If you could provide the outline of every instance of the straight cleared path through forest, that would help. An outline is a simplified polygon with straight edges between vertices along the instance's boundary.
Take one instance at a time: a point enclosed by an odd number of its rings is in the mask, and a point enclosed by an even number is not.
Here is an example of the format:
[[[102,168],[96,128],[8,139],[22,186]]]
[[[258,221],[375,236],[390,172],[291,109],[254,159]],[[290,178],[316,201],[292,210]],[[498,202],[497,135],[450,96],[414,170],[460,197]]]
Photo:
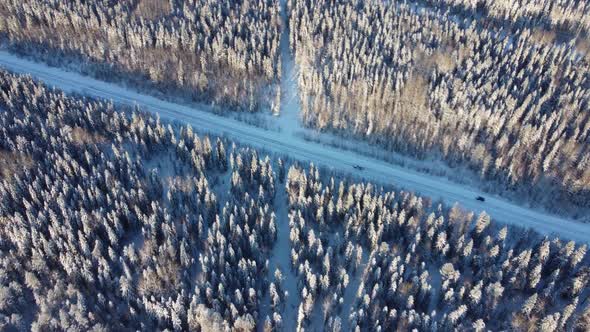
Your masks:
[[[463,207],[478,213],[485,210],[493,220],[532,228],[543,234],[553,234],[580,242],[590,242],[590,225],[520,206],[459,184],[453,183],[443,178],[420,173],[373,158],[347,151],[307,141],[289,131],[270,131],[256,127],[200,109],[164,101],[149,95],[142,94],[121,86],[107,83],[39,63],[22,59],[7,52],[0,52],[0,65],[14,72],[27,73],[51,86],[54,86],[67,92],[77,92],[96,97],[109,99],[115,102],[131,105],[137,104],[144,110],[158,114],[163,118],[180,121],[190,124],[197,130],[219,135],[224,135],[234,140],[299,160],[312,162],[317,165],[352,174],[375,182],[394,185],[399,188],[453,204],[457,202]],[[485,197],[485,202],[476,201],[477,196]],[[361,169],[355,168],[357,164]]]

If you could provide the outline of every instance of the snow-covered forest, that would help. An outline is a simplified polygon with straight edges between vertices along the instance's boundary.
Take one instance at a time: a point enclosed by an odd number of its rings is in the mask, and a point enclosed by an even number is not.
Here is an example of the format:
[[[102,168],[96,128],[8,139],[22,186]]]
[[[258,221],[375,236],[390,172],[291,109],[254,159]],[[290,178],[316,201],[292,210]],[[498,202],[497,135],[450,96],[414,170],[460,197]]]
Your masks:
[[[449,330],[588,330],[590,326],[590,263],[586,245],[538,235],[532,231],[495,224],[487,214],[476,215],[457,206],[447,207],[424,197],[369,183],[361,183],[344,176],[237,145],[225,139],[203,135],[184,125],[164,122],[138,110],[51,89],[26,77],[0,71],[0,154],[3,160],[0,182],[0,330],[111,330],[282,331],[326,330],[330,331]],[[279,261],[286,250],[291,263]]]
[[[590,3],[582,0],[497,0],[351,1],[269,0],[259,1],[161,0],[82,0],[64,1],[42,0],[7,0],[0,3],[0,47],[25,56],[107,80],[123,83],[168,99],[199,102],[214,106],[215,111],[268,112],[279,116],[285,99],[299,99],[294,115],[281,123],[301,121],[304,126],[361,140],[406,157],[445,163],[445,167],[469,171],[468,182],[493,193],[498,193],[580,219],[590,208]],[[282,77],[281,35],[285,33],[297,65],[291,77]],[[240,114],[242,120],[271,129],[272,124]],[[297,82],[297,91],[281,91],[281,79],[284,87]]]
[[[0,2],[0,37],[10,50],[60,66],[67,66],[102,79],[122,81],[143,89],[218,105],[220,110],[257,111],[263,106],[267,107],[274,96],[281,69],[279,54],[280,20],[278,0],[249,1],[171,0],[130,0],[122,1],[100,0],[51,1],[45,0],[7,0]]]
[[[290,0],[290,41],[300,71],[301,115],[307,126],[347,135],[353,134],[372,143],[418,158],[441,158],[451,165],[468,167],[478,176],[504,190],[513,191],[559,209],[567,206],[590,207],[590,39],[587,33],[590,5],[584,1],[466,1],[452,0],[427,2],[399,1],[328,1]]]
[[[545,30],[550,33],[554,31],[561,34],[577,34],[590,32],[590,5],[587,1],[565,0],[522,0],[518,1],[502,0],[479,0],[475,2],[468,0],[444,0],[440,1],[424,0],[428,4],[447,8],[452,11],[474,16],[490,24],[512,24],[518,26],[527,26]]]
[[[63,91],[0,68],[0,331],[537,331],[590,331],[590,239],[577,244],[587,233],[568,216],[583,219],[590,210],[590,2],[578,0],[93,0],[4,0],[0,2],[0,53],[14,71],[36,73],[15,55],[54,66],[35,69],[51,79],[64,81]],[[520,206],[513,208],[494,192],[559,213],[559,218]],[[476,188],[470,191],[445,178],[451,171]],[[319,146],[332,140],[351,150]],[[67,69],[87,76],[67,76]],[[120,103],[89,97],[112,97]],[[68,90],[82,81],[84,88]]]
[[[324,324],[327,330],[392,331],[447,331],[486,330],[549,331],[588,328],[582,315],[573,319],[575,311],[590,313],[589,309],[578,305],[589,292],[586,274],[590,271],[584,264],[587,246],[538,237],[533,234],[492,224],[489,216],[484,213],[478,216],[457,206],[448,208],[408,193],[384,191],[369,184],[348,184],[322,180],[318,172],[312,168],[308,172],[291,167],[286,186],[291,207],[290,220],[293,268],[297,270],[302,297],[297,316],[298,329]]]

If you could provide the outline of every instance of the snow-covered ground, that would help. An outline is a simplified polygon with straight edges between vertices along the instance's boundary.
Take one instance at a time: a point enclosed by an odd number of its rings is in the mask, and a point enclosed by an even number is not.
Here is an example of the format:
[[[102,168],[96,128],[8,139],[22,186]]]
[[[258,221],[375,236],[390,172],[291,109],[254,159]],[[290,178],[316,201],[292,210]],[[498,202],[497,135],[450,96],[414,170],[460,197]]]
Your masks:
[[[269,131],[211,113],[204,110],[167,102],[120,86],[99,81],[74,73],[23,59],[6,52],[0,52],[0,64],[10,70],[20,73],[29,73],[34,77],[65,91],[74,91],[112,100],[121,103],[141,106],[145,110],[159,114],[162,118],[181,121],[191,124],[195,129],[220,135],[225,135],[233,139],[263,149],[285,155],[297,160],[313,162],[317,165],[352,174],[370,180],[386,184],[392,184],[403,189],[436,199],[440,198],[450,204],[458,202],[464,207],[478,213],[485,210],[494,220],[533,228],[543,234],[554,234],[581,242],[590,242],[590,224],[584,224],[560,217],[519,206],[505,200],[490,196],[474,189],[454,183],[442,178],[416,172],[372,158],[346,151],[306,141],[291,130]],[[485,203],[474,200],[478,195],[486,198]],[[354,165],[360,165],[364,169],[354,169]]]
[[[299,113],[300,109],[297,84],[298,84],[299,73],[290,50],[289,45],[288,11],[286,0],[281,0],[281,14],[283,29],[280,41],[282,73],[281,74],[281,104],[280,113],[276,120],[281,131],[286,135],[292,136],[299,132],[305,131],[302,125]]]
[[[301,296],[297,286],[298,280],[294,270],[291,266],[291,252],[289,218],[289,211],[286,192],[283,187],[278,190],[275,199],[275,210],[277,226],[277,239],[272,252],[269,262],[269,280],[273,280],[272,276],[277,268],[280,269],[283,278],[281,283],[283,292],[284,306],[282,312],[283,327],[285,331],[295,331],[297,318],[297,307],[301,300]],[[280,182],[279,186],[285,185]]]
[[[350,320],[350,315],[352,311],[354,305],[358,299],[359,291],[362,281],[366,279],[366,275],[370,272],[368,268],[370,265],[368,264],[372,258],[373,253],[368,254],[367,251],[363,251],[363,256],[362,261],[360,265],[354,273],[350,276],[349,283],[345,290],[343,298],[343,307],[341,315],[342,323],[342,327],[344,331],[351,331]]]

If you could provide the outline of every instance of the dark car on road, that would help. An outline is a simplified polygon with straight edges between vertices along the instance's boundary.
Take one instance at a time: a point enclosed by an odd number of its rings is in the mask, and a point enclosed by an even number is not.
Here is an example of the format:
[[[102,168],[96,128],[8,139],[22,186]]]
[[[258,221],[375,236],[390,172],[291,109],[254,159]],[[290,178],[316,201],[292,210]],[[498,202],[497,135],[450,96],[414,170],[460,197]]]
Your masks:
[[[361,171],[365,169],[363,166],[358,165],[354,165],[353,168],[357,170],[360,170]]]
[[[485,198],[481,196],[477,196],[476,199],[477,200],[483,202],[485,202]]]

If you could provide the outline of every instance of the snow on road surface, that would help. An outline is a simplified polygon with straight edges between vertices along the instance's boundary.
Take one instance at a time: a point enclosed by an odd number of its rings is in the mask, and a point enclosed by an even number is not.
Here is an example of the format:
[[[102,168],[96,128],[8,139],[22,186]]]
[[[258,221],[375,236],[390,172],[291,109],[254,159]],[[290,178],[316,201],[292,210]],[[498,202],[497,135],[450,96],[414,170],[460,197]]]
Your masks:
[[[306,141],[289,131],[269,131],[199,109],[168,102],[113,84],[103,82],[78,74],[19,58],[7,52],[0,52],[0,64],[13,72],[30,74],[36,78],[65,91],[73,91],[132,105],[137,104],[147,111],[159,114],[163,118],[180,121],[190,124],[196,129],[214,134],[224,135],[235,140],[257,147],[335,170],[356,175],[379,183],[392,184],[399,188],[436,199],[440,198],[448,204],[458,203],[465,208],[478,213],[485,210],[493,220],[532,228],[543,234],[549,235],[553,234],[580,242],[590,242],[590,224],[586,224],[519,206],[439,177],[416,172],[372,158],[355,153]],[[485,202],[476,201],[477,196],[485,197]],[[361,165],[363,169],[354,168],[355,165]]]

